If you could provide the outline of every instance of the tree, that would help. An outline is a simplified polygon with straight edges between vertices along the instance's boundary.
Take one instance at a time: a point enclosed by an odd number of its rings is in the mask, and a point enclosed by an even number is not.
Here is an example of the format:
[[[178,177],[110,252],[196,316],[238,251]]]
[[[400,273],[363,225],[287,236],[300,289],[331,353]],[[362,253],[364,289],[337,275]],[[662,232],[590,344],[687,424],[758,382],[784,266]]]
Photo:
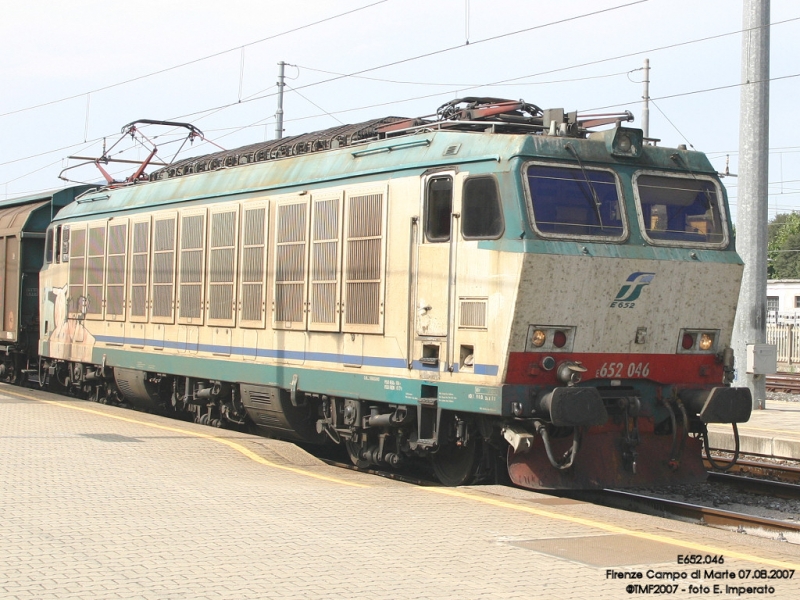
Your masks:
[[[768,247],[767,251],[768,259],[767,271],[769,279],[800,279],[800,214],[792,213],[777,214],[768,224]]]

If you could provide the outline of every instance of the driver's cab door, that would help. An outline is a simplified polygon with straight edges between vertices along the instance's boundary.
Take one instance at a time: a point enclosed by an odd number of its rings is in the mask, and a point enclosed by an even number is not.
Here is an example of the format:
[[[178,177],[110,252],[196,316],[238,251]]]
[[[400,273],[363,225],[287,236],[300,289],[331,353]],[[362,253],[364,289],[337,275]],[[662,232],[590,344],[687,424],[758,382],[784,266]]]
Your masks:
[[[453,302],[455,295],[455,275],[458,239],[458,216],[461,200],[460,192],[463,175],[453,170],[442,170],[424,175],[422,182],[422,217],[417,238],[416,283],[416,299],[414,316],[415,338],[413,359],[416,366],[423,370],[423,377],[448,368],[447,352],[452,334]]]

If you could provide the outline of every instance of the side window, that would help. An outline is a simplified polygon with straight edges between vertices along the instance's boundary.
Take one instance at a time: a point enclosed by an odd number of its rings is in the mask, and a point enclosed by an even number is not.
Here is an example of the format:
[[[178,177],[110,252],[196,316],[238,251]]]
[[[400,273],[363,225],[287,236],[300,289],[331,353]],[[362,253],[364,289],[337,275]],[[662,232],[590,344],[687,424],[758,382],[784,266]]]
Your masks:
[[[61,263],[62,247],[62,226],[59,224],[55,230],[54,243],[55,263]]]
[[[45,256],[45,260],[46,264],[50,264],[53,262],[54,252],[54,228],[50,227],[47,231],[46,235]]]
[[[453,187],[452,177],[447,176],[431,178],[428,182],[425,203],[425,235],[427,240],[433,242],[441,242],[450,240]]]
[[[465,239],[493,239],[499,237],[503,230],[503,221],[497,184],[493,177],[477,177],[467,179],[464,185],[462,204],[462,234]]]
[[[61,262],[69,262],[70,242],[70,227],[64,227],[62,231],[61,248],[61,257],[60,255]]]

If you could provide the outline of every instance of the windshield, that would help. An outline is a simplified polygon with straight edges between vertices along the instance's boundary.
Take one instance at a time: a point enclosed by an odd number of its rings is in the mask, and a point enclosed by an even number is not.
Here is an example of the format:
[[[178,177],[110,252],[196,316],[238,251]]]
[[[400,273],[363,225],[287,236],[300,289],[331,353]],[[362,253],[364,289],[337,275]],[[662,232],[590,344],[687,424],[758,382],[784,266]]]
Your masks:
[[[714,180],[700,177],[672,176],[644,174],[639,174],[633,179],[642,218],[645,237],[656,244],[661,243],[668,245],[711,245],[718,246],[725,243],[725,230],[722,215],[720,191]]]
[[[612,172],[586,168],[546,165],[528,165],[526,175],[535,228],[545,237],[552,236],[622,238],[625,232],[616,178]]]

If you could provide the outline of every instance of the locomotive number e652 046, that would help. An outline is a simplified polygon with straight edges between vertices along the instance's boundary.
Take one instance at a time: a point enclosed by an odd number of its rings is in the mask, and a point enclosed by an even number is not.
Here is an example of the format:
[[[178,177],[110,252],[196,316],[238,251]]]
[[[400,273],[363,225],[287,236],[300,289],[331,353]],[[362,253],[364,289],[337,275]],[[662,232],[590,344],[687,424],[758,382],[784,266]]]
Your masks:
[[[610,362],[603,364],[600,368],[595,371],[595,377],[600,378],[618,379],[623,378],[647,378],[650,373],[650,363],[632,362],[626,364],[622,362]]]

